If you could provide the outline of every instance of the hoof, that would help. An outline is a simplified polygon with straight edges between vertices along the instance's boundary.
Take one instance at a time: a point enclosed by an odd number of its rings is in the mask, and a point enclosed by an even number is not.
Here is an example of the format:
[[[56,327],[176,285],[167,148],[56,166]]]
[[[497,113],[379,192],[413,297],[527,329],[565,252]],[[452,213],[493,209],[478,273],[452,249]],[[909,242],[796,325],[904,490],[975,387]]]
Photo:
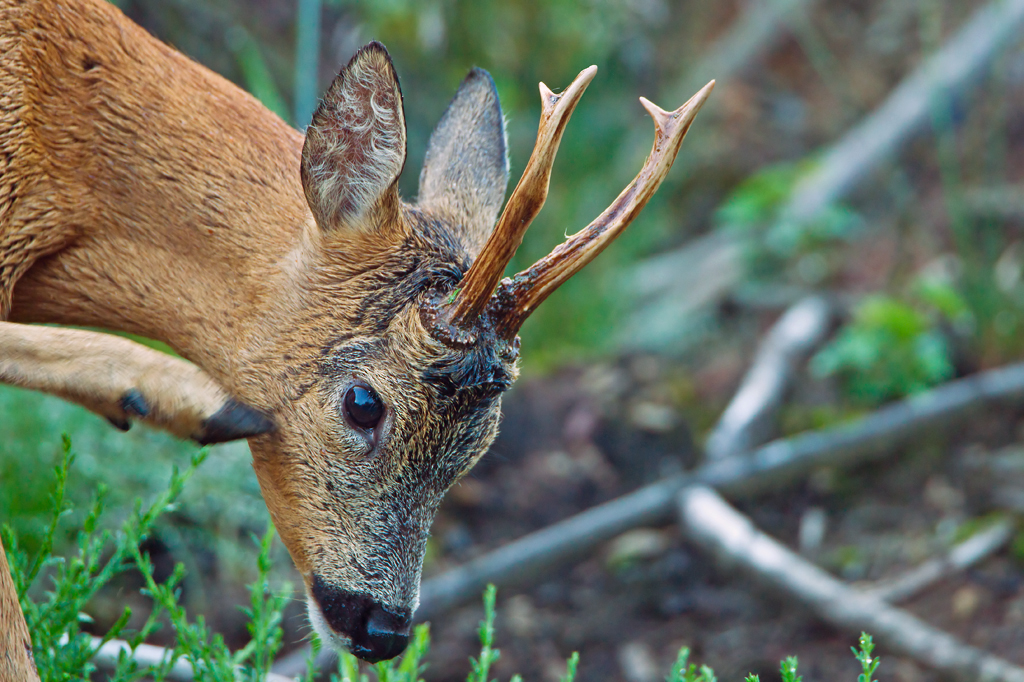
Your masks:
[[[203,422],[201,432],[193,438],[200,444],[204,445],[225,442],[263,434],[273,430],[275,426],[271,419],[257,410],[230,398],[216,413]]]
[[[108,416],[107,419],[109,423],[120,431],[125,432],[129,430],[131,426],[130,421],[126,418],[116,417],[112,417]]]
[[[141,392],[136,389],[130,389],[123,394],[119,401],[119,405],[126,414],[141,418],[147,417],[150,413],[150,407]]]

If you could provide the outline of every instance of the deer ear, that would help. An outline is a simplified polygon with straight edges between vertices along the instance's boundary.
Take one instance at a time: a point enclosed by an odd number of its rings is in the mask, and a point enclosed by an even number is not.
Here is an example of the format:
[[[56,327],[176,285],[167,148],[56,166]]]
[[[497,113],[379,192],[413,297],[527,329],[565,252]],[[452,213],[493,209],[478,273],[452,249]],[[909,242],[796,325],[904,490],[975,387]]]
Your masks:
[[[460,229],[460,237],[470,254],[475,257],[489,236],[504,199],[509,171],[504,120],[494,82],[486,71],[474,67],[464,80],[431,137],[419,183],[419,205],[455,223]]]
[[[406,131],[401,89],[391,60],[383,44],[372,42],[359,50],[335,79],[320,103],[307,130],[301,160],[301,179],[307,201],[319,226],[325,230],[343,229],[372,230],[380,227],[388,216],[397,214],[399,204],[397,181],[406,160]]]

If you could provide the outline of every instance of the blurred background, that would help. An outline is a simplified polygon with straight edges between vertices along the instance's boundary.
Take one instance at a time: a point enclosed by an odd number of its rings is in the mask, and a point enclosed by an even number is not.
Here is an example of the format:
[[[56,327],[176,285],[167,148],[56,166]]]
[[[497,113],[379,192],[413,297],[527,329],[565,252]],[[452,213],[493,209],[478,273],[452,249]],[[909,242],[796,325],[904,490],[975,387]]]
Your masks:
[[[634,176],[650,149],[654,128],[636,99],[642,95],[671,110],[714,77],[718,85],[692,128],[673,171],[644,212],[616,243],[547,301],[523,328],[523,380],[507,397],[502,437],[472,476],[451,492],[435,526],[425,572],[432,575],[535,529],[701,461],[700,446],[739,382],[762,335],[786,308],[811,292],[827,293],[842,312],[831,340],[812,357],[778,422],[776,436],[833,424],[941,382],[1019,359],[1024,342],[1024,196],[1020,183],[1024,92],[1021,14],[1012,4],[941,0],[502,0],[375,0],[119,0],[118,7],[153,34],[251,92],[300,130],[307,124],[320,94],[357,48],[374,38],[389,47],[404,91],[410,148],[401,193],[412,201],[428,137],[467,70],[478,65],[492,73],[507,117],[513,186],[532,150],[539,113],[538,81],[558,91],[590,63],[600,68],[564,135],[546,205],[509,268],[516,273],[598,215]],[[847,638],[800,610],[717,570],[670,527],[637,530],[559,576],[526,591],[499,593],[499,678],[558,679],[568,653],[580,649],[582,680],[659,680],[682,643],[729,680],[751,671],[776,680],[779,657],[797,652],[807,681],[855,675]],[[1017,413],[989,412],[959,433],[933,437],[893,464],[843,472],[831,471],[743,507],[763,529],[793,543],[809,508],[826,514],[828,532],[815,552],[818,562],[848,579],[877,578],[918,561],[995,505],[990,487],[964,474],[964,458],[989,453],[1019,457]],[[124,435],[86,411],[46,396],[0,386],[0,518],[10,520],[29,547],[43,530],[62,432],[71,435],[77,455],[70,495],[83,509],[99,481],[108,484],[111,515],[165,486],[172,463],[183,465],[195,447],[139,426]],[[244,443],[216,447],[147,548],[159,567],[187,566],[183,600],[240,647],[246,640],[241,604],[267,518]],[[975,576],[915,605],[964,637],[1023,663],[1024,542]],[[468,606],[436,621],[428,680],[462,679],[475,642],[480,606]],[[100,624],[117,616],[126,599],[146,602],[128,582],[98,599],[91,615]],[[893,659],[889,680],[933,679],[913,662]],[[290,644],[308,633],[298,602],[285,623]],[[300,583],[278,546],[278,579]]]

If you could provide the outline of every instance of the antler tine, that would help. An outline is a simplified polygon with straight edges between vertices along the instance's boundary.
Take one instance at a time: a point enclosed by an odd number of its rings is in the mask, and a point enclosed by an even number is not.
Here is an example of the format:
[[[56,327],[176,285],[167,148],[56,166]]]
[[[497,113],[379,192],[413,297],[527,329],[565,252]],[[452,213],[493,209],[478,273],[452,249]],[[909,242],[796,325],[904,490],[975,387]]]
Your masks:
[[[495,330],[503,338],[512,338],[532,311],[556,289],[606,248],[636,217],[656,190],[670,169],[692,122],[714,87],[716,81],[711,81],[676,111],[666,112],[642,96],[639,100],[655,122],[655,141],[651,152],[637,176],[602,214],[585,228],[573,235],[530,268],[519,273],[512,279],[504,282],[499,293],[503,315]]]
[[[531,222],[540,211],[546,199],[551,169],[566,124],[581,96],[597,72],[597,66],[591,66],[582,71],[561,94],[555,95],[542,81],[539,86],[542,103],[542,109],[535,146],[522,177],[510,197],[490,237],[461,282],[458,294],[446,313],[448,323],[456,327],[464,327],[471,322],[483,311]]]

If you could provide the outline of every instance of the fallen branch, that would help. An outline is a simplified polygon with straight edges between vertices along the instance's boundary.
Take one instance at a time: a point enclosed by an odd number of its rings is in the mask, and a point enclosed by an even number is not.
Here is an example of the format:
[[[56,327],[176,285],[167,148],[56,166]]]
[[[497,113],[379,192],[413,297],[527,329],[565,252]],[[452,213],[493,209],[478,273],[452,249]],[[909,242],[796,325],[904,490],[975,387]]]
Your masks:
[[[812,220],[829,206],[847,195],[863,179],[889,157],[910,137],[927,124],[934,104],[942,98],[962,93],[977,82],[980,73],[1001,49],[1019,36],[1024,20],[1024,0],[995,0],[974,13],[968,22],[945,45],[902,81],[881,105],[827,150],[814,170],[797,184],[782,215],[787,219],[802,223]]]
[[[984,187],[976,187],[965,190],[961,198],[962,209],[973,216],[984,218],[993,218],[1003,220],[1020,220],[1024,215],[1024,199],[1021,186],[1013,184]]]
[[[685,531],[695,542],[730,564],[742,566],[761,580],[797,598],[824,619],[840,628],[856,632],[867,630],[892,650],[912,657],[933,668],[966,680],[1024,682],[1024,670],[1007,661],[965,644],[909,614],[886,603],[876,595],[859,591],[843,583],[759,531],[745,518],[725,502],[715,491],[703,486],[691,486],[678,495],[678,514]]]
[[[115,639],[102,644],[93,658],[93,662],[102,669],[112,670],[116,668],[122,652],[131,657],[141,666],[157,666],[165,661],[170,650],[166,648],[147,644],[140,644],[133,651],[129,643],[123,640]],[[190,682],[195,679],[194,667],[186,660],[182,658],[174,663],[166,678],[178,682]],[[263,682],[296,682],[293,678],[271,672],[266,675]],[[92,646],[101,645],[102,639],[93,637]]]
[[[833,315],[832,305],[822,296],[813,296],[804,299],[793,306],[777,321],[760,345],[754,360],[739,389],[718,421],[707,442],[705,456],[707,460],[719,460],[749,451],[764,442],[771,431],[774,419],[795,373],[806,358],[824,339],[830,330]]]
[[[715,427],[707,447],[707,459],[721,459],[748,451],[762,442],[801,363],[824,338],[830,326],[832,311],[827,301],[819,297],[810,297],[791,307],[772,328],[762,343],[755,358],[740,387]],[[891,603],[908,599],[947,577],[959,572],[997,551],[1013,537],[1015,526],[1009,519],[1003,519],[953,548],[943,557],[930,560],[894,579],[856,590],[859,594]],[[745,516],[733,510],[732,524],[754,526]],[[679,495],[682,502],[692,489],[686,489]],[[712,493],[720,504],[726,504],[716,493]]]
[[[921,431],[945,427],[978,408],[997,401],[1015,401],[1024,398],[1024,364],[993,370],[952,382],[881,409],[855,422],[772,442],[746,455],[707,464],[689,474],[680,474],[645,487],[540,530],[424,582],[416,619],[425,621],[465,601],[477,599],[489,582],[500,586],[525,584],[576,558],[633,527],[663,522],[671,518],[677,493],[686,486],[697,484],[713,486],[729,495],[744,495],[775,487],[816,467],[858,464],[882,455]]]
[[[808,12],[812,0],[752,0],[747,2],[741,14],[723,35],[704,50],[698,62],[690,68],[676,86],[669,89],[672,95],[666,98],[670,101],[684,101],[713,77],[720,86],[728,84],[729,80],[739,75],[762,55],[771,50],[788,34],[787,28],[791,17]]]
[[[991,526],[977,533],[948,551],[945,556],[929,560],[897,577],[890,580],[880,581],[868,587],[860,588],[859,592],[887,602],[897,602],[906,601],[944,579],[955,575],[989,557],[1008,543],[1014,536],[1016,525],[1008,519],[1002,519]]]

